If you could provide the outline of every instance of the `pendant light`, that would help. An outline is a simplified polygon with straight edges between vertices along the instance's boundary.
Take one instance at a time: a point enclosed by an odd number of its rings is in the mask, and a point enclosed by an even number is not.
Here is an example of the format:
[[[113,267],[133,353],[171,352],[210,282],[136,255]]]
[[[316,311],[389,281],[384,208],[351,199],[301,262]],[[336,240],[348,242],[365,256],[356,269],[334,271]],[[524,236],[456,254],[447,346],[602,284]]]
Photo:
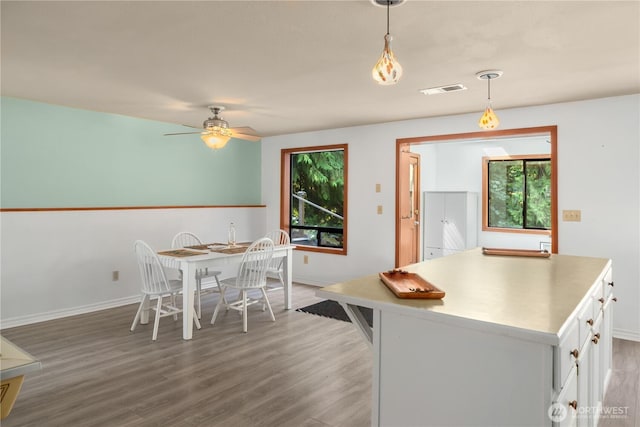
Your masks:
[[[490,82],[492,79],[496,79],[502,76],[503,72],[499,70],[488,70],[476,73],[477,78],[481,80],[487,80],[488,86],[488,103],[483,115],[481,117],[478,122],[479,127],[486,130],[496,129],[499,125],[499,120],[497,116],[494,112],[491,105]]]
[[[391,49],[391,45],[392,37],[389,31],[389,10],[391,5],[396,5],[400,4],[405,0],[372,0],[374,4],[381,5],[386,4],[387,10],[387,31],[384,37],[385,42],[382,54],[372,71],[372,77],[379,85],[392,85],[397,83],[402,75],[402,66],[400,65]]]

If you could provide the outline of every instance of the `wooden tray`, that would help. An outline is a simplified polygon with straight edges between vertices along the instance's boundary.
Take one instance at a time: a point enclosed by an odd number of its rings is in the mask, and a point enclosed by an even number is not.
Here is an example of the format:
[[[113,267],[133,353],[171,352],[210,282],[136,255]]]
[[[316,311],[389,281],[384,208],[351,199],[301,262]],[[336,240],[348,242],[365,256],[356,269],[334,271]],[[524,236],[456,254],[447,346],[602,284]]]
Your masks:
[[[493,248],[483,248],[483,254],[488,255],[514,256],[530,257],[549,258],[551,254],[546,251],[535,250],[515,249]]]
[[[403,270],[393,270],[379,273],[379,276],[382,281],[398,298],[425,299],[441,299],[445,296],[445,292],[441,290],[415,273],[407,272]]]

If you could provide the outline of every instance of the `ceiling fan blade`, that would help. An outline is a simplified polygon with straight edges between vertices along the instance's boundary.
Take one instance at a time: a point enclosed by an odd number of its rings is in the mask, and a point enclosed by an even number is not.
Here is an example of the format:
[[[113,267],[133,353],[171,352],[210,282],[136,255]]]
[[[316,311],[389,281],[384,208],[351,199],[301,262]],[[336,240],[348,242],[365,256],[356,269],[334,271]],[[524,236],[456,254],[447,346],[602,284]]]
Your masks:
[[[261,137],[256,135],[250,135],[239,133],[233,132],[232,134],[232,138],[241,139],[256,142],[261,140]]]
[[[241,134],[258,136],[257,132],[252,128],[247,126],[243,126],[245,127],[234,127],[229,129],[233,132]]]
[[[174,133],[164,134],[164,136],[184,135],[191,134],[199,134],[203,132],[201,131],[197,132],[190,132]]]

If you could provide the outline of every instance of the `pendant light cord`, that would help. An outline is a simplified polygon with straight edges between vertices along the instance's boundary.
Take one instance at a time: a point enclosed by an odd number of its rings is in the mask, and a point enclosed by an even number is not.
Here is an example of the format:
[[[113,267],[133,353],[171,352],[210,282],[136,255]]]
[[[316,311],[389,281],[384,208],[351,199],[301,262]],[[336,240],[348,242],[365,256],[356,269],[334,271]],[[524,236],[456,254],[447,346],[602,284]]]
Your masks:
[[[488,99],[489,103],[491,99],[490,92],[490,84],[491,78],[492,77],[488,76]]]
[[[387,0],[387,35],[389,35],[389,12],[391,1],[392,0]]]

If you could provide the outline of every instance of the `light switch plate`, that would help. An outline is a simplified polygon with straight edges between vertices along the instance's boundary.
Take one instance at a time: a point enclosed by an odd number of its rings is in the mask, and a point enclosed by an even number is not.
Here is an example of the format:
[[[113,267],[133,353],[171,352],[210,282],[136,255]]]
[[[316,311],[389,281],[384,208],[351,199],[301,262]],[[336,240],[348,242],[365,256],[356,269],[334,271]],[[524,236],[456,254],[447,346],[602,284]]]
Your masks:
[[[581,220],[581,210],[563,210],[562,213],[562,217],[563,221],[568,222],[580,222]]]

